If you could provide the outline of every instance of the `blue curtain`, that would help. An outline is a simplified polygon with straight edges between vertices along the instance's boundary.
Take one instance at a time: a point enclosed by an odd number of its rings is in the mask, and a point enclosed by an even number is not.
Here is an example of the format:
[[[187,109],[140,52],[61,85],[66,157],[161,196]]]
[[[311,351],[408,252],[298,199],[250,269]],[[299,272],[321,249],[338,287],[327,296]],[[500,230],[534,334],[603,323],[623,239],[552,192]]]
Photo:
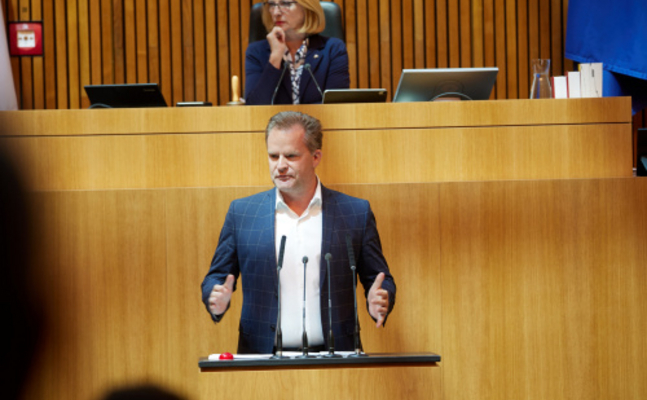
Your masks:
[[[602,62],[604,70],[603,81],[603,96],[632,96],[632,106],[634,114],[647,106],[647,0],[569,0],[565,55],[569,59],[581,63]]]

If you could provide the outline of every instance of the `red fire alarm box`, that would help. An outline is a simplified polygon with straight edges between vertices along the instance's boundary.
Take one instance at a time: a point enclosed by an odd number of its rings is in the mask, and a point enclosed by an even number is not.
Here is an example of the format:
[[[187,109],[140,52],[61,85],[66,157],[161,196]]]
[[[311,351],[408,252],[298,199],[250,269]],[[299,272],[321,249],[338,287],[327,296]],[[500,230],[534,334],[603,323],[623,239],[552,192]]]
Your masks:
[[[10,22],[8,27],[9,29],[9,34],[10,56],[43,56],[43,50],[42,22]]]

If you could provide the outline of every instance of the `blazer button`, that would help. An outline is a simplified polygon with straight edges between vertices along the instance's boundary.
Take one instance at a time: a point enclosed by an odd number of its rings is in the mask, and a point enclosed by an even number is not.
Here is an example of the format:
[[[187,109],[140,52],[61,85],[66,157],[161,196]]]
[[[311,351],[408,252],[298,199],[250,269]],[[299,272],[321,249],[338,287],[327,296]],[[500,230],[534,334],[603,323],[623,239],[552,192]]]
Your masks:
[[[271,324],[273,325],[270,325],[270,329],[273,331],[277,330],[276,329],[276,325],[275,324]]]

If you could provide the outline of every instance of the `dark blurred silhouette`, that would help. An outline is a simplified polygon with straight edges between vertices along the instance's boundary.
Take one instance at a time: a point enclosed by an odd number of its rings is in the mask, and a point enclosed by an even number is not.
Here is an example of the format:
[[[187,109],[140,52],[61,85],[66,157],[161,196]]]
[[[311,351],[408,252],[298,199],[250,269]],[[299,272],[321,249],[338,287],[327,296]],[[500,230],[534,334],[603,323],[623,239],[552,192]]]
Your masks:
[[[30,245],[33,239],[32,220],[25,189],[21,180],[18,169],[2,148],[0,148],[0,274],[2,274],[0,293],[0,308],[3,314],[3,326],[0,330],[0,342],[3,348],[0,364],[0,397],[4,399],[19,399],[38,350],[44,324],[43,313],[39,305],[39,294],[33,279],[33,269],[31,253],[34,249]]]
[[[125,387],[112,390],[101,400],[182,400],[184,399],[172,393],[153,385],[143,385],[141,386]]]
[[[3,326],[0,330],[0,343],[3,347],[0,359],[0,399],[22,399],[33,366],[38,362],[37,357],[43,346],[47,324],[45,308],[46,299],[41,290],[33,255],[37,251],[40,233],[35,229],[38,225],[36,219],[36,214],[31,212],[29,197],[20,175],[19,163],[15,162],[4,149],[0,146],[0,275],[0,309],[3,319]],[[146,384],[138,386],[116,388],[108,392],[102,399],[109,400],[183,400],[177,395],[155,386]],[[49,268],[46,264],[41,268]]]

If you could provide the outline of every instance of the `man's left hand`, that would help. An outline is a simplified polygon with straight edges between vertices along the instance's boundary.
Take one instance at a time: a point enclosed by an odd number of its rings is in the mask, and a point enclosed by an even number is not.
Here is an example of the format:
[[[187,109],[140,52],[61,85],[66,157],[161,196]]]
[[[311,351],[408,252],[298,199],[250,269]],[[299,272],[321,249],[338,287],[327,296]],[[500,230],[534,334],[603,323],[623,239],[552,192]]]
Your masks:
[[[383,282],[385,277],[385,273],[379,273],[370,289],[368,294],[369,314],[377,321],[376,326],[378,328],[382,326],[388,311],[389,300],[387,291],[381,288]]]

